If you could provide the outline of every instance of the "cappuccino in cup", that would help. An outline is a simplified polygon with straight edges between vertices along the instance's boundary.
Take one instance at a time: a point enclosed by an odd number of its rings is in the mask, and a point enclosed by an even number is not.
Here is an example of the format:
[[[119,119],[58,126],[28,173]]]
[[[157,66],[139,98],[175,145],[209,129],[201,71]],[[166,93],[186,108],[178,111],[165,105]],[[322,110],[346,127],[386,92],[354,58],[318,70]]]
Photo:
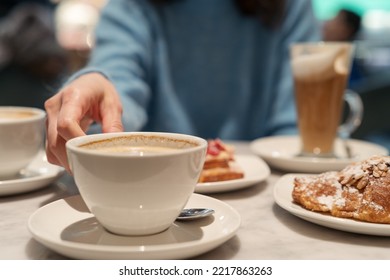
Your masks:
[[[31,118],[38,115],[36,114],[38,113],[26,111],[9,111],[11,110],[5,111],[1,111],[0,109],[0,122],[6,122],[15,119],[22,119]]]
[[[21,170],[27,166],[35,157],[43,146],[44,130],[44,124],[46,113],[42,110],[37,108],[0,106],[0,180],[15,178]]]
[[[186,147],[190,147],[193,145],[190,143],[184,143],[180,146],[177,146],[176,143],[166,146],[160,144],[161,141],[166,142],[166,138],[155,138],[155,141],[148,140],[148,145],[144,144],[139,136],[131,136],[127,137],[120,137],[87,143],[80,146],[82,148],[94,151],[106,153],[115,153],[127,155],[143,156],[150,155],[154,155],[166,153],[174,153],[186,148]]]
[[[91,212],[107,231],[121,235],[148,235],[158,233],[165,230],[171,226],[193,193],[203,166],[207,147],[207,141],[194,136],[181,134],[150,132],[124,132],[89,135],[80,137],[69,140],[66,145],[70,168],[81,196]]]

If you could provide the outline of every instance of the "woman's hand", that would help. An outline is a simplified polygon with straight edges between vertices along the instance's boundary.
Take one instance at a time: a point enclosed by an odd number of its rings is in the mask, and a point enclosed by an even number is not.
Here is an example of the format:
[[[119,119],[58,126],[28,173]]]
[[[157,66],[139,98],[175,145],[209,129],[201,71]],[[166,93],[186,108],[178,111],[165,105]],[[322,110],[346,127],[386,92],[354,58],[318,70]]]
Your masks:
[[[90,125],[94,122],[101,123],[103,132],[118,132],[123,131],[123,127],[121,119],[122,113],[122,105],[118,95],[113,85],[104,77],[100,74],[96,73],[90,73],[79,77],[45,102],[45,107],[47,114],[46,128],[47,134],[46,152],[49,163],[64,166],[69,173],[70,169],[68,164],[65,145],[67,140],[75,137],[84,135]]]

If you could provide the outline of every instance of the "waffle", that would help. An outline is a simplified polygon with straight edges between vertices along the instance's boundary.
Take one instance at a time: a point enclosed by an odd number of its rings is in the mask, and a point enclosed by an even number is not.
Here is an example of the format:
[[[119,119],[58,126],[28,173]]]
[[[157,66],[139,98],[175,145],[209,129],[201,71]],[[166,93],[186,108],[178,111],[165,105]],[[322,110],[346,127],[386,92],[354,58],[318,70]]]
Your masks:
[[[234,152],[234,147],[230,145],[224,144],[219,138],[214,140],[208,140],[208,148],[204,165],[199,180],[200,183],[211,182],[223,181],[236,179],[243,178],[244,174],[239,164],[235,161]]]
[[[377,156],[352,164],[348,166],[339,172],[327,172],[317,175],[297,176],[294,180],[294,186],[292,196],[294,202],[309,210],[320,212],[328,213],[335,217],[350,218],[363,221],[377,223],[390,223],[390,157],[386,156]]]

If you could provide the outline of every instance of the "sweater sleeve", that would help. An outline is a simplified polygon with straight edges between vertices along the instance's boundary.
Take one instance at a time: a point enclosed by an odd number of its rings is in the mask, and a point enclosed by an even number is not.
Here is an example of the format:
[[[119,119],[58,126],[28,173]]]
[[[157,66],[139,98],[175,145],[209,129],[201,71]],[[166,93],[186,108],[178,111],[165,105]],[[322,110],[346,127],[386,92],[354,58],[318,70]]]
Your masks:
[[[123,115],[123,123],[125,131],[139,130],[147,121],[147,116],[146,109],[151,97],[150,81],[151,77],[152,53],[152,35],[149,18],[152,12],[149,6],[142,2],[147,1],[127,0],[114,0],[108,2],[102,12],[96,31],[96,44],[92,51],[90,60],[87,66],[75,74],[71,79],[90,72],[97,72],[102,74],[113,83],[120,96],[124,110]]]

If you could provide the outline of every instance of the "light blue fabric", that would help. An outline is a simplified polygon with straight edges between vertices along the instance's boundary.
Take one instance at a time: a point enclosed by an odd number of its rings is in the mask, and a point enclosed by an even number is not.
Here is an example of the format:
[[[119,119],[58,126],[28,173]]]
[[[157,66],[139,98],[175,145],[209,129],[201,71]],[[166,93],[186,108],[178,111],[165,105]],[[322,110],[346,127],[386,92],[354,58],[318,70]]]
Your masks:
[[[126,131],[140,130],[177,132],[197,135],[206,138],[219,137],[223,139],[249,140],[265,136],[295,132],[295,113],[292,80],[290,71],[288,46],[291,42],[320,40],[319,27],[312,12],[310,0],[287,0],[287,10],[281,27],[275,31],[271,31],[262,26],[258,19],[241,15],[232,0],[183,0],[164,5],[157,9],[146,0],[111,0],[102,13],[100,22],[97,29],[97,43],[88,66],[74,76],[93,71],[100,72],[113,82],[121,97],[124,109],[123,120]]]

